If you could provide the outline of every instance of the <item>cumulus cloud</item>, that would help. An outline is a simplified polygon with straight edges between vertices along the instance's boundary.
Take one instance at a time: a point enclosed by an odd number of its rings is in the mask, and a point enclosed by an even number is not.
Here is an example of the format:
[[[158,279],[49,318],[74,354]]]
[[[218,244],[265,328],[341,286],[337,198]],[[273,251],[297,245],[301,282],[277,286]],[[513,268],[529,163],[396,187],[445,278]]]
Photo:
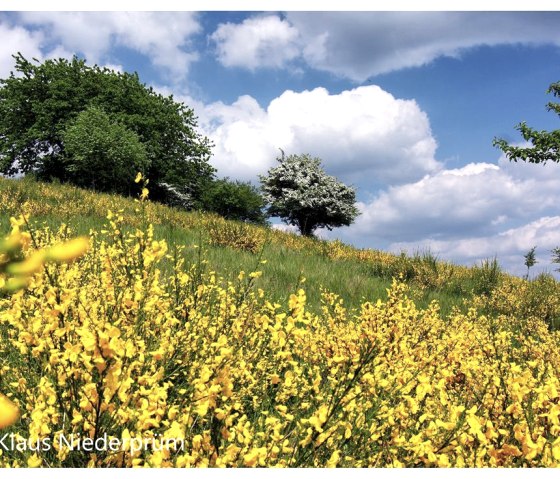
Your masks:
[[[428,118],[415,101],[398,99],[374,85],[331,94],[323,88],[300,92],[287,91],[270,102],[266,110],[251,96],[243,96],[229,106],[220,102],[204,106],[199,118],[204,133],[215,142],[213,163],[222,174],[241,179],[255,179],[258,174],[264,174],[278,156],[280,147],[288,154],[308,153],[321,158],[327,171],[350,183],[366,183],[370,186],[384,182],[401,183],[420,178],[426,174],[438,171],[442,166],[434,157],[437,144],[432,135]]]
[[[134,50],[149,57],[153,64],[164,68],[169,72],[183,78],[188,71],[190,64],[198,58],[196,52],[189,50],[189,38],[201,30],[195,14],[191,12],[21,12],[20,18],[24,24],[37,30],[47,40],[52,43],[61,43],[68,49],[82,54],[91,62],[112,62],[112,58],[108,58],[111,47],[120,46]]]
[[[44,42],[43,35],[39,32],[32,32],[18,26],[12,26],[4,22],[0,22],[0,38],[2,38],[0,45],[0,78],[6,78],[14,69],[15,62],[13,56],[16,52],[20,52],[27,58],[35,58],[41,61],[44,57],[41,48]]]
[[[512,223],[530,219],[552,211],[560,201],[560,170],[552,164],[539,168],[528,168],[536,165],[512,164],[502,156],[497,164],[482,163],[470,164],[460,168],[440,171],[426,176],[419,181],[390,187],[368,203],[360,203],[361,216],[351,228],[356,236],[371,236],[383,241],[400,242],[419,242],[429,238],[433,240],[496,234]]]
[[[6,78],[14,68],[14,60],[12,56],[14,53],[19,51],[25,56],[29,58],[33,57],[38,58],[42,57],[40,46],[43,39],[41,34],[36,32],[30,32],[21,27],[12,27],[5,23],[0,23],[0,38],[2,38],[0,45],[0,78]]]
[[[2,38],[0,45],[0,78],[7,78],[14,70],[15,64],[13,55],[19,51],[25,58],[30,59],[34,58],[40,61],[51,58],[71,58],[72,54],[61,45],[49,46],[44,34],[39,31],[31,31],[19,26],[12,25],[5,19],[0,17],[0,38]]]
[[[516,44],[541,44],[548,43],[560,45],[560,32],[557,27],[560,20],[560,12],[289,12],[283,19],[273,16],[251,18],[240,24],[227,24],[219,26],[213,37],[218,44],[218,58],[227,66],[242,66],[252,69],[260,67],[283,67],[290,60],[301,58],[311,67],[360,82],[373,76],[405,68],[422,66],[441,56],[457,57],[466,49],[483,45]]]
[[[215,44],[219,61],[225,66],[232,67],[232,66],[243,67],[253,70],[258,67],[269,67],[280,68],[300,54],[299,35],[298,31],[286,21],[274,15],[249,18],[239,24],[227,23],[219,25],[217,29],[210,37]]]

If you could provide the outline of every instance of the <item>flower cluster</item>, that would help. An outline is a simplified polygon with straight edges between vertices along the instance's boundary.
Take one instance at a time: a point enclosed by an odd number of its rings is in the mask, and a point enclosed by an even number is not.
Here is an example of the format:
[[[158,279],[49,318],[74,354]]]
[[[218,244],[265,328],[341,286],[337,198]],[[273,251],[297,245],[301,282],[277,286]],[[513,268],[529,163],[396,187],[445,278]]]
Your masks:
[[[266,241],[266,234],[263,228],[241,222],[233,221],[229,221],[217,216],[212,222],[208,224],[207,230],[209,235],[209,244],[213,246],[224,246],[243,251],[247,251],[255,254],[261,252]]]
[[[26,216],[22,214],[18,219],[11,217],[12,230],[9,236],[0,241],[0,291],[12,293],[26,286],[32,275],[38,271],[48,262],[68,262],[85,253],[89,246],[89,239],[81,237],[43,249],[36,250],[23,259],[24,252],[29,249],[31,243],[34,239],[30,233],[21,229],[27,222]],[[0,393],[0,429],[10,426],[16,421],[19,415],[19,410],[6,396]]]
[[[47,262],[29,274],[27,287],[0,300],[0,386],[12,401],[0,396],[1,426],[8,426],[17,416],[13,403],[20,408],[21,418],[8,429],[15,444],[0,447],[1,466],[297,467],[466,466],[557,466],[560,462],[559,336],[537,317],[484,316],[484,305],[474,302],[469,312],[442,317],[436,302],[423,311],[414,304],[404,283],[394,280],[386,301],[365,302],[357,313],[348,311],[336,293],[324,292],[320,313],[309,312],[305,289],[298,287],[283,305],[269,300],[265,291],[256,288],[259,270],[230,281],[189,262],[186,248],[155,239],[151,224],[126,232],[121,210],[107,214],[108,229],[90,234],[91,250],[73,262]],[[50,246],[68,240],[67,227],[55,232],[45,229],[34,232],[35,245],[23,251],[23,264],[39,251],[50,251],[48,258],[71,251]]]
[[[412,298],[414,291],[402,280],[393,280],[385,300],[365,301],[358,310],[347,309],[341,296],[324,290],[320,307],[311,307],[302,280],[282,302],[258,287],[261,271],[242,272],[233,280],[208,269],[201,251],[155,237],[153,223],[169,212],[146,201],[148,191],[144,182],[140,203],[134,203],[134,215],[117,201],[110,203],[106,227],[76,241],[67,226],[26,231],[26,216],[11,219],[12,234],[0,245],[1,284],[23,277],[25,288],[14,288],[0,296],[0,391],[0,466],[97,467],[511,467],[560,466],[560,335],[553,330],[559,319],[558,284],[545,278],[533,282],[502,277],[492,290],[465,300],[464,307],[443,315],[437,302],[421,310]],[[409,259],[371,251],[356,251],[337,242],[328,243],[271,232],[269,239],[297,249],[312,249],[336,261],[353,257],[397,271],[406,279],[407,272],[427,283],[468,277],[466,272],[435,262],[428,256]],[[191,216],[193,223],[228,228],[211,217]],[[240,229],[240,236],[228,246],[245,249],[249,230]],[[491,266],[481,271],[493,281]]]
[[[80,237],[43,249],[36,249],[24,259],[25,252],[29,250],[34,239],[28,231],[21,231],[22,227],[28,223],[28,216],[23,214],[18,218],[10,218],[12,229],[10,235],[0,241],[0,290],[12,292],[25,287],[31,276],[38,271],[48,262],[55,262],[59,263],[71,261],[83,254],[89,247],[89,239],[85,237]]]

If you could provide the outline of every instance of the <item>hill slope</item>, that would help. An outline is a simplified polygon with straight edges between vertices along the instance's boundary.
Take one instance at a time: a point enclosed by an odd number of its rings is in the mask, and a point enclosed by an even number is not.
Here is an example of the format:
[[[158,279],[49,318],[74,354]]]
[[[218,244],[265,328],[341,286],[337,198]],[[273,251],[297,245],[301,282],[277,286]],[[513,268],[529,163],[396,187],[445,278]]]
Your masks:
[[[56,230],[63,222],[78,234],[87,234],[91,229],[100,230],[107,226],[107,211],[120,212],[125,227],[133,228],[146,221],[154,224],[156,238],[166,240],[170,245],[177,244],[202,247],[209,268],[228,278],[233,278],[241,271],[251,271],[257,267],[264,274],[257,284],[278,300],[284,298],[295,289],[302,278],[306,278],[309,303],[318,306],[321,289],[335,292],[343,298],[347,306],[356,308],[365,300],[374,300],[384,297],[393,277],[401,277],[411,285],[419,305],[426,306],[435,298],[445,311],[462,304],[464,299],[475,293],[489,292],[503,277],[497,265],[490,262],[474,268],[467,268],[440,261],[429,253],[417,254],[412,257],[394,255],[374,250],[359,250],[338,242],[314,240],[275,230],[226,221],[214,215],[186,212],[154,203],[145,204],[145,220],[136,212],[137,204],[131,199],[88,191],[65,185],[39,183],[30,179],[18,180],[0,179],[0,233],[6,233],[9,226],[9,217],[20,213],[24,203],[34,225],[47,225]],[[259,264],[259,260],[267,260],[266,264]]]
[[[504,275],[493,265],[470,269],[438,262],[429,255],[406,258],[293,236],[225,221],[213,216],[180,212],[163,206],[29,181],[0,180],[1,223],[12,214],[12,234],[31,225],[29,241],[21,241],[24,254],[33,259],[41,249],[81,233],[90,233],[89,251],[71,262],[28,263],[28,287],[0,297],[0,390],[19,408],[21,419],[3,431],[19,446],[2,446],[0,466],[125,467],[234,467],[277,466],[282,467],[559,466],[560,336],[555,330],[560,314],[560,291],[554,279],[544,276],[530,282]],[[0,415],[7,402],[1,395]]]

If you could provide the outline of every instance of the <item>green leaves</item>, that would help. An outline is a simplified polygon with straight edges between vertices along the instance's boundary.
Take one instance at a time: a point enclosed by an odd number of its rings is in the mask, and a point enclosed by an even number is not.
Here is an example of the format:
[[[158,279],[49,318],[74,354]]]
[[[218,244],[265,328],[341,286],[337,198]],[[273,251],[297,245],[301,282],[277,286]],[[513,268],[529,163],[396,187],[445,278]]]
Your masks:
[[[186,195],[198,202],[208,181],[212,180],[215,171],[208,162],[211,153],[209,140],[196,132],[197,123],[193,110],[169,97],[164,97],[140,82],[137,73],[121,73],[96,66],[89,66],[80,58],[48,60],[42,63],[30,62],[20,54],[14,56],[17,75],[12,73],[9,78],[0,81],[0,172],[8,174],[33,172],[41,179],[77,182],[81,186],[94,186],[83,179],[88,172],[90,177],[100,175],[112,165],[120,169],[129,168],[131,178],[141,168],[151,180],[151,197],[168,203],[178,195]],[[108,191],[109,182],[107,178],[100,178],[94,187]],[[122,178],[129,176],[119,173],[115,191],[123,192]],[[92,113],[94,108],[105,113],[106,119]],[[86,171],[86,167],[96,168],[109,162],[104,169]],[[88,145],[79,146],[79,138]],[[88,125],[96,125],[90,133]],[[94,159],[103,150],[102,158]]]
[[[554,130],[549,132],[544,130],[537,130],[527,126],[525,122],[521,122],[516,128],[521,134],[524,140],[530,143],[532,147],[517,147],[509,145],[504,139],[493,138],[493,146],[500,148],[509,160],[517,162],[519,160],[531,163],[546,163],[547,161],[560,162],[560,130]],[[555,97],[560,97],[560,82],[551,84],[546,93],[552,93]],[[560,115],[560,103],[548,102],[547,109]]]
[[[227,219],[243,221],[262,225],[266,224],[266,216],[263,210],[265,203],[257,188],[249,183],[237,181],[233,182],[226,178],[214,181],[207,189],[203,197],[203,209],[214,212]]]
[[[146,171],[149,165],[145,147],[141,142],[137,134],[122,124],[112,120],[100,107],[91,106],[78,114],[75,120],[68,123],[67,127],[61,136],[65,146],[65,157],[63,161],[70,181],[78,186],[91,188],[100,191],[112,191],[123,194],[130,194],[133,186],[133,178],[136,171]]]

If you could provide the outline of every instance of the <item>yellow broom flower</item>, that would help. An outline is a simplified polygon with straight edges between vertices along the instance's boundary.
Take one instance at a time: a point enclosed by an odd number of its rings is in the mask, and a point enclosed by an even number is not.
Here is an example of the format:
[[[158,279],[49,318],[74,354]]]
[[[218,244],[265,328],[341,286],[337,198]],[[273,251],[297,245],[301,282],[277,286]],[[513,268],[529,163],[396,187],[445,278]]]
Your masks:
[[[35,452],[33,455],[28,458],[27,463],[28,467],[31,468],[36,468],[41,466],[43,461],[42,460]]]
[[[15,423],[19,416],[19,410],[7,397],[0,393],[0,429],[7,427]]]
[[[71,261],[83,255],[89,248],[89,238],[82,236],[83,237],[78,237],[62,244],[51,247],[46,252],[46,259],[57,262],[64,262]]]
[[[11,253],[21,247],[22,241],[22,235],[19,231],[7,237],[0,241],[0,253]]]
[[[6,272],[11,275],[16,276],[27,276],[31,275],[39,270],[43,266],[45,258],[45,253],[42,251],[38,251],[28,258],[23,261],[10,263],[6,268]]]

